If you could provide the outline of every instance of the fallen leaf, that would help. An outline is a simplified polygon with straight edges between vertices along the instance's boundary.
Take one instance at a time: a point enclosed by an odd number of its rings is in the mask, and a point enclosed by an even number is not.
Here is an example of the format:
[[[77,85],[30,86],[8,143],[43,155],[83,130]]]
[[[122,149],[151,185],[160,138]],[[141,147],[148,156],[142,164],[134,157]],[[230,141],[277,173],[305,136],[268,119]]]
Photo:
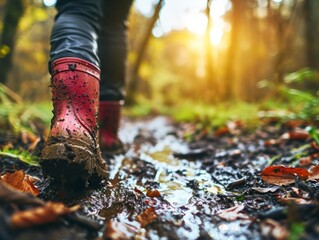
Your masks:
[[[283,186],[291,184],[295,182],[295,179],[290,178],[286,178],[274,176],[269,176],[265,175],[263,176],[262,177],[263,181],[268,182],[266,183],[272,184],[278,186]]]
[[[318,165],[311,167],[309,171],[310,175],[309,174],[309,179],[307,180],[315,180],[319,179],[319,165]]]
[[[306,124],[307,123],[303,120],[299,119],[294,119],[287,121],[285,124],[286,127],[294,128],[299,127]]]
[[[215,132],[214,135],[218,137],[225,135],[230,133],[229,128],[226,126],[221,126],[223,127],[219,127]]]
[[[19,170],[13,173],[7,173],[1,176],[0,179],[2,181],[8,184],[14,188],[20,191],[30,193],[35,196],[36,196],[39,194],[39,190],[35,187],[33,183],[39,180],[39,179],[26,174],[21,170]]]
[[[222,136],[226,134],[235,134],[237,133],[239,129],[243,127],[243,123],[240,121],[230,121],[225,125],[227,126],[222,126],[217,129],[214,134],[214,135],[218,137]]]
[[[306,156],[308,157],[304,157],[299,160],[299,166],[309,166],[312,162],[312,157],[310,156]]]
[[[31,144],[35,142],[36,140],[37,142],[38,137],[33,133],[30,131],[24,131],[26,130],[22,131],[20,134],[22,135],[20,135],[21,139],[24,144]]]
[[[153,197],[151,198],[156,197],[160,197],[161,195],[159,191],[155,189],[148,189],[146,195],[149,197]]]
[[[277,196],[277,201],[284,204],[289,204],[293,203],[298,204],[310,204],[311,202],[312,201],[301,198],[284,197],[279,196],[278,198]]]
[[[32,205],[39,206],[44,205],[44,201],[41,200],[32,195],[19,191],[12,187],[8,184],[2,181],[0,181],[0,202],[14,203],[20,205],[24,206],[27,205]]]
[[[141,224],[142,227],[144,227],[155,220],[157,217],[157,215],[154,208],[153,207],[149,207],[151,208],[147,208],[142,214],[140,214],[136,217],[137,221]]]
[[[267,147],[280,144],[281,141],[274,139],[270,139],[264,142],[264,146]]]
[[[271,237],[277,240],[284,240],[288,238],[289,234],[287,228],[285,227],[280,223],[274,220],[270,219],[266,219],[265,221],[261,222],[260,226],[261,230],[261,234],[267,239],[270,237]]]
[[[137,228],[134,226],[126,223],[115,221],[117,220],[110,219],[105,225],[105,229],[103,237],[103,239],[122,240],[131,239],[135,237],[138,232],[138,228]]]
[[[30,145],[29,143],[28,151],[30,152],[34,151],[41,141],[41,138],[40,137],[36,138]]]
[[[302,168],[296,168],[281,166],[276,166],[272,165],[274,166],[269,166],[265,168],[262,172],[262,175],[274,176],[283,177],[287,177],[294,178],[295,175],[297,175],[304,180],[308,178],[309,177],[309,173],[306,169]]]
[[[144,195],[143,192],[136,187],[134,188],[134,192],[140,195]]]
[[[291,131],[283,134],[281,137],[281,139],[294,140],[305,140],[309,138],[310,136],[310,134],[305,130],[300,129],[300,130]]]
[[[240,212],[244,209],[244,205],[236,205],[236,206],[226,209],[219,211],[217,214],[219,217],[227,221],[233,221],[237,219],[240,219],[245,220],[250,219],[248,215],[241,213]]]
[[[79,205],[73,206],[75,207],[69,208],[65,207],[64,204],[60,203],[49,202],[44,206],[43,206],[24,211],[21,211],[16,213],[11,216],[10,221],[12,228],[28,228],[34,226],[41,225],[54,222],[58,220],[60,217],[78,210],[80,206]]]
[[[272,186],[274,187],[264,188],[252,187],[251,189],[258,192],[262,193],[275,192],[280,188],[278,187]]]

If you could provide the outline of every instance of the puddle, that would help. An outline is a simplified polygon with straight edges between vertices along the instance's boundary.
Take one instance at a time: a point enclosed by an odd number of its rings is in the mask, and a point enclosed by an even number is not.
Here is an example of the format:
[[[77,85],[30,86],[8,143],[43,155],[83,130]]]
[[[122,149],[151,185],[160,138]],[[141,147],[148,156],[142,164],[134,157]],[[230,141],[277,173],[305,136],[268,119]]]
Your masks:
[[[218,194],[224,195],[228,193],[221,184],[217,184],[211,173],[206,170],[201,161],[191,161],[174,157],[175,152],[184,153],[189,151],[188,145],[177,138],[174,134],[170,134],[173,130],[168,120],[161,117],[148,122],[130,123],[125,124],[121,131],[121,137],[130,148],[124,155],[118,155],[110,159],[110,180],[106,183],[108,190],[93,193],[81,203],[86,206],[84,210],[89,216],[95,215],[95,218],[107,220],[111,219],[134,226],[138,229],[141,239],[197,239],[203,235],[205,239],[234,239],[231,234],[239,232],[244,235],[246,229],[237,222],[226,223],[214,216],[220,208]],[[158,219],[153,223],[142,229],[137,221],[137,215],[142,213],[148,207],[154,207]],[[148,188],[156,189],[160,192],[161,198],[146,197]],[[217,157],[222,157],[222,151],[217,151]]]

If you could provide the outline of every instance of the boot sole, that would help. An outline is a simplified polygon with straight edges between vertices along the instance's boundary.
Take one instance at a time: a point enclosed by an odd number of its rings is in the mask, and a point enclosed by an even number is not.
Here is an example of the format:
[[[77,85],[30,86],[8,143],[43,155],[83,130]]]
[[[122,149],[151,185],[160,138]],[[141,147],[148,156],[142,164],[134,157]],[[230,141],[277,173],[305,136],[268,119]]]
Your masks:
[[[102,179],[106,177],[106,167],[100,166],[98,156],[92,152],[86,147],[80,146],[70,143],[60,143],[49,144],[44,147],[41,153],[40,163],[42,167],[44,175],[48,176],[52,179],[58,184],[65,186],[87,186],[91,184],[95,185],[101,181]]]

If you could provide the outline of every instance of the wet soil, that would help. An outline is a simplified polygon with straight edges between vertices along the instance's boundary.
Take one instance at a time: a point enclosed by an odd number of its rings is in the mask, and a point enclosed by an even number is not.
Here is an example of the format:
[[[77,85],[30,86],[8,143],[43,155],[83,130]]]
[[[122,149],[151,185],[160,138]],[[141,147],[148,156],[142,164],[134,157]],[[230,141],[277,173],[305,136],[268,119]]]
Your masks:
[[[65,219],[53,224],[24,230],[10,230],[7,219],[14,210],[10,204],[0,204],[0,239],[173,239],[284,239],[290,237],[294,239],[318,239],[319,233],[319,185],[317,181],[304,182],[299,179],[287,186],[277,187],[263,181],[260,174],[263,169],[271,164],[295,164],[300,158],[298,152],[309,140],[287,140],[279,144],[265,144],[271,139],[277,139],[288,130],[281,125],[266,124],[253,131],[243,129],[230,133],[217,135],[206,131],[196,130],[195,124],[176,124],[164,117],[154,117],[142,120],[133,120],[125,119],[121,128],[120,137],[126,147],[125,153],[113,154],[103,152],[103,156],[109,167],[109,180],[102,182],[98,188],[84,191],[80,193],[71,189],[63,190],[42,178],[41,169],[5,158],[1,158],[1,174],[13,168],[23,169],[28,173],[39,177],[43,180],[37,184],[41,193],[39,197],[46,201],[58,201],[70,206],[81,204],[79,214],[98,224],[96,228]],[[284,204],[277,199],[281,197],[300,197],[308,203],[301,204],[294,202]],[[315,157],[310,164],[317,165],[319,161]]]

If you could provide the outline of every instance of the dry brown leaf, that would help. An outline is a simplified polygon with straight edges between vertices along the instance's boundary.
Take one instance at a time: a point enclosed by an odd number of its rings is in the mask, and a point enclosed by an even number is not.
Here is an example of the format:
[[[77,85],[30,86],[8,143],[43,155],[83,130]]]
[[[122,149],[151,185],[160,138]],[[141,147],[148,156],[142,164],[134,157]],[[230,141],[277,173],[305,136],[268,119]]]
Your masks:
[[[32,205],[39,206],[44,205],[44,202],[41,200],[30,194],[25,193],[15,189],[8,184],[2,181],[0,181],[0,202],[14,203],[14,204],[26,206],[24,205]]]
[[[161,195],[159,191],[155,189],[148,189],[146,195],[149,197],[153,197],[151,198],[156,197],[160,197]]]
[[[305,130],[301,129],[297,130],[296,130],[285,133],[281,136],[281,139],[298,140],[305,140],[309,138],[310,137],[309,133]]]
[[[26,144],[35,143],[33,142],[37,141],[38,137],[36,135],[29,131],[22,131],[20,136],[23,143]]]
[[[298,119],[291,119],[293,120],[288,120],[285,124],[286,127],[293,128],[300,127],[300,126],[305,124],[306,122],[304,120]]]
[[[38,137],[30,144],[29,143],[28,151],[30,152],[35,150],[38,145],[41,141],[41,139],[42,138]]]
[[[319,165],[318,165],[311,167],[309,171],[310,175],[309,174],[309,179],[307,180],[318,180],[319,178]]]
[[[237,219],[240,219],[245,220],[250,219],[248,215],[241,213],[240,212],[244,209],[244,205],[236,205],[236,206],[226,209],[219,211],[217,214],[219,217],[227,221],[233,221]]]
[[[312,201],[301,198],[284,197],[279,197],[281,196],[277,197],[278,202],[285,204],[289,204],[293,203],[298,204],[310,204],[311,202]]]
[[[305,167],[303,166],[309,166],[312,162],[312,157],[310,156],[306,156],[308,157],[304,157],[299,160],[299,166]]]
[[[7,173],[1,176],[0,179],[2,181],[8,184],[12,187],[20,191],[30,193],[35,196],[36,196],[39,194],[39,190],[35,187],[33,183],[39,180],[38,178],[25,174],[24,171],[20,170],[17,171],[13,173]]]
[[[290,178],[285,178],[273,176],[262,176],[263,181],[267,182],[267,183],[279,186],[283,186],[291,184],[295,182],[295,180]]]
[[[77,205],[71,208],[65,207],[64,204],[60,203],[48,202],[45,206],[41,207],[34,208],[29,210],[18,212],[12,215],[10,219],[11,226],[14,228],[28,228],[34,226],[41,225],[54,222],[58,220],[61,216],[77,211],[79,209],[79,205]]]
[[[288,238],[289,234],[289,233],[286,227],[285,227],[280,223],[274,220],[270,219],[266,219],[266,220],[262,222],[260,226],[261,230],[261,234],[268,239],[268,238],[272,237],[277,240],[284,240]]]
[[[154,221],[157,217],[157,215],[154,208],[152,207],[148,208],[143,212],[144,213],[138,215],[136,218],[136,219],[141,225],[143,227]]]

